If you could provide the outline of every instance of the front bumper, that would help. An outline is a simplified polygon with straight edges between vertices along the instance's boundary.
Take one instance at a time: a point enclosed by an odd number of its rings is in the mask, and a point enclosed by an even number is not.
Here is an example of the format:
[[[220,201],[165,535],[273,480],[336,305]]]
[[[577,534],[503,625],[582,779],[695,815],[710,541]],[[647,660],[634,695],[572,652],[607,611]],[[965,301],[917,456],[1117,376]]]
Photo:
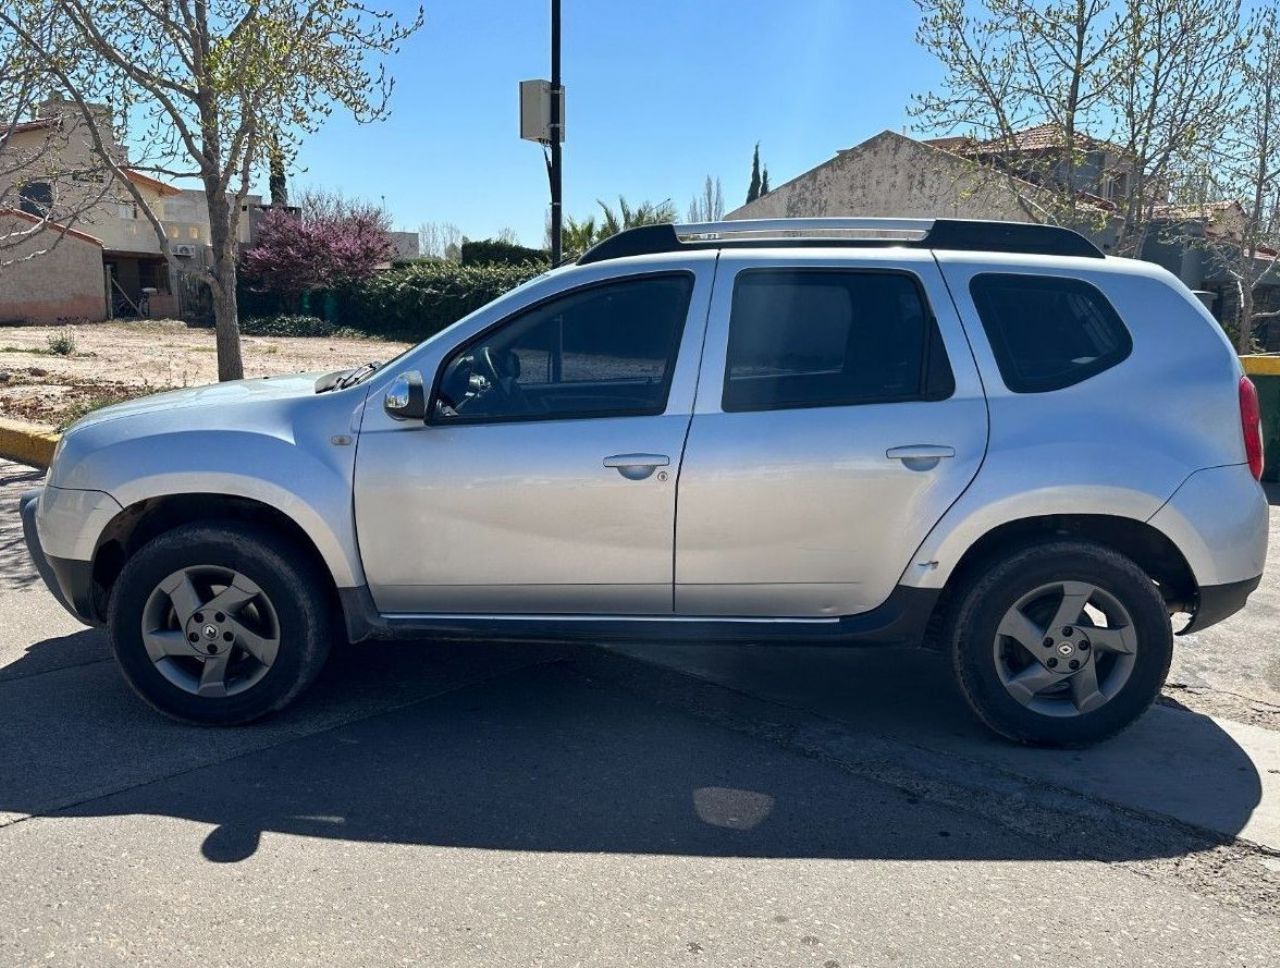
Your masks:
[[[38,573],[56,599],[78,620],[88,625],[101,625],[103,621],[98,614],[93,601],[92,562],[50,556],[45,554],[38,535],[36,519],[43,487],[24,492],[18,500],[26,546]]]

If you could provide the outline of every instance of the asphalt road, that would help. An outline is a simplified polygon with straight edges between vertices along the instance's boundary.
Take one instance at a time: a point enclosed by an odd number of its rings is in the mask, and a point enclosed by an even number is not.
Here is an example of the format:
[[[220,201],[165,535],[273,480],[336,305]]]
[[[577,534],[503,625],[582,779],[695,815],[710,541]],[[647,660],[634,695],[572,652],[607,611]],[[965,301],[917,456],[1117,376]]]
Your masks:
[[[268,723],[238,730],[198,730],[163,721],[135,699],[113,669],[102,634],[79,628],[31,578],[11,509],[25,472],[0,464],[0,965],[90,965],[790,965],[1273,965],[1280,950],[1280,855],[1235,836],[1268,805],[1252,740],[1274,734],[1195,712],[1195,702],[1266,703],[1271,619],[1192,646],[1206,651],[1247,640],[1245,670],[1208,660],[1179,667],[1199,677],[1183,708],[1159,708],[1121,744],[1029,763],[1007,759],[1006,746],[972,729],[926,656],[856,653],[834,667],[811,655],[762,650],[693,659],[667,649],[640,656],[587,649],[403,644],[342,648],[304,701]],[[1105,783],[1137,761],[1157,762],[1161,796],[1135,806]],[[1170,730],[1210,745],[1190,767],[1155,755]],[[1188,823],[1173,810],[1180,802],[1228,804],[1213,818]],[[908,691],[891,672],[896,662],[917,663],[928,687]],[[1278,603],[1280,581],[1267,582],[1265,602]]]

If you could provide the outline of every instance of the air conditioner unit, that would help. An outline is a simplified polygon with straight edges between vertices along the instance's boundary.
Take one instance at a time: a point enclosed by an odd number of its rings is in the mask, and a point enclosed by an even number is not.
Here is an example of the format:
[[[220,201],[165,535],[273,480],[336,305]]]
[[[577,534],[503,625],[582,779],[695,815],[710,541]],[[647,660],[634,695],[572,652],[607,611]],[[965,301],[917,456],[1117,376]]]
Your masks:
[[[196,246],[189,244],[178,244],[171,247],[175,256],[182,257],[194,257],[197,251]]]

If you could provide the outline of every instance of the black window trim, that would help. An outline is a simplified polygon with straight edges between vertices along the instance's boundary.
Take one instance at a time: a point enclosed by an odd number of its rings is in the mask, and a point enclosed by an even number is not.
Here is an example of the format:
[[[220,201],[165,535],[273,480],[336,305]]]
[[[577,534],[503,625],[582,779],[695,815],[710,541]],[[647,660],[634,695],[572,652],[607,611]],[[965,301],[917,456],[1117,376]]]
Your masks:
[[[725,359],[719,409],[724,413],[754,413],[802,409],[832,409],[893,403],[938,402],[950,399],[956,392],[954,372],[943,336],[923,282],[917,272],[897,267],[787,265],[748,267],[735,273],[725,333]],[[877,275],[893,275],[907,277],[916,289],[925,317],[926,330],[921,358],[920,390],[911,394],[888,394],[878,397],[863,397],[847,402],[798,402],[756,407],[729,407],[725,403],[730,381],[729,349],[732,330],[732,310],[739,280],[748,275],[780,273],[802,274]],[[950,377],[950,389],[945,393],[931,392],[927,384],[935,333]]]
[[[1132,335],[1126,322],[1103,289],[1091,282],[1074,275],[1039,272],[985,271],[973,274],[968,283],[969,295],[1005,388],[1012,393],[1023,395],[1053,392],[1075,386],[1119,365],[1129,358],[1133,350]],[[1090,363],[1081,365],[1071,371],[1067,378],[1051,381],[1017,381],[1017,386],[1010,383],[1010,374],[1006,368],[1007,356],[1002,350],[1003,339],[993,336],[992,330],[982,312],[978,295],[974,289],[975,284],[984,279],[1008,279],[1039,282],[1049,281],[1076,285],[1092,291],[1118,324],[1122,343],[1119,350],[1109,356],[1101,356]]]
[[[697,273],[689,269],[661,269],[607,277],[558,291],[515,310],[452,347],[444,354],[433,378],[425,422],[427,426],[453,427],[558,421],[562,422],[591,419],[621,419],[664,415],[669,404],[671,388],[697,284]],[[669,357],[660,405],[640,411],[592,411],[570,414],[561,413],[516,415],[502,417],[462,415],[440,419],[435,415],[441,381],[448,365],[459,353],[522,316],[535,311],[555,301],[614,284],[645,280],[682,277],[690,282],[689,296],[683,317],[678,324]]]

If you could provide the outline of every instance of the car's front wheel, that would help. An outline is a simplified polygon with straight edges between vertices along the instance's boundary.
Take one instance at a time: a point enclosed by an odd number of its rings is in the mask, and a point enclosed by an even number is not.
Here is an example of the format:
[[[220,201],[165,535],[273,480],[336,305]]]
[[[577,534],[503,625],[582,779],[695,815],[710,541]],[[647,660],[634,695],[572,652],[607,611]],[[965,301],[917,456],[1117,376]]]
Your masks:
[[[956,678],[963,696],[980,719],[998,734],[1023,743],[1063,746],[1090,745],[1117,733],[1135,721],[1160,694],[1172,657],[1172,636],[1168,611],[1158,588],[1134,562],[1109,549],[1085,542],[1056,541],[1021,550],[989,566],[963,589],[949,625],[948,638]]]
[[[143,546],[128,560],[113,589],[108,620],[114,653],[129,684],[152,706],[175,719],[202,724],[230,725],[248,722],[284,707],[307,687],[323,665],[332,631],[319,577],[306,559],[274,535],[250,526],[228,523],[185,526],[163,534]]]

